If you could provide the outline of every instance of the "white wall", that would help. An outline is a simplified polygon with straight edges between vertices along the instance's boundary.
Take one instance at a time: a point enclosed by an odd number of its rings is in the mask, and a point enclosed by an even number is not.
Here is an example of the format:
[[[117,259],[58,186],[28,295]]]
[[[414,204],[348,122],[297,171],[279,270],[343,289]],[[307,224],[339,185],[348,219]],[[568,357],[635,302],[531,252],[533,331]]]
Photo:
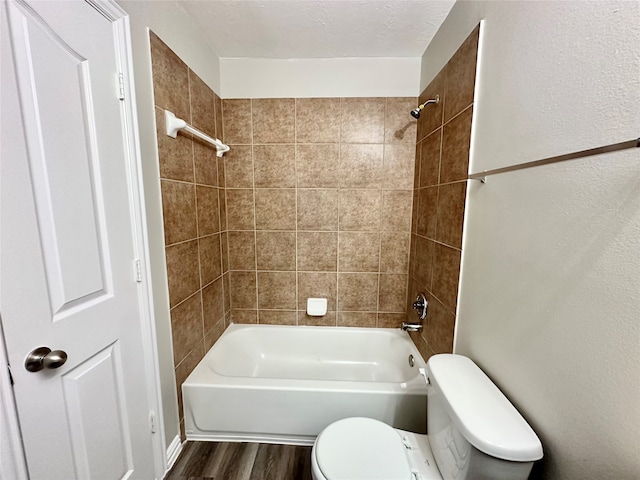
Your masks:
[[[279,98],[338,97],[417,97],[419,93],[419,81],[421,58],[337,58],[315,59],[277,59],[225,58],[221,59],[221,93],[223,98]]]
[[[546,457],[536,476],[552,479],[636,479],[640,470],[640,407],[640,253],[640,148],[489,177],[486,184],[469,182],[455,351],[472,357],[503,390],[531,423],[543,442]],[[425,87],[482,18],[483,23],[475,105],[470,171],[476,172],[636,138],[640,135],[640,3],[605,1],[599,2],[458,2],[423,56],[421,87]]]
[[[123,1],[117,2],[130,16],[133,56],[143,173],[145,204],[147,216],[155,318],[158,343],[165,435],[165,447],[175,446],[175,439],[179,432],[179,420],[174,371],[169,310],[168,288],[164,249],[164,237],[155,120],[150,48],[148,28],[152,30],[171,48],[216,92],[220,92],[219,75],[219,59],[216,53],[199,34],[192,20],[177,3],[164,1]]]

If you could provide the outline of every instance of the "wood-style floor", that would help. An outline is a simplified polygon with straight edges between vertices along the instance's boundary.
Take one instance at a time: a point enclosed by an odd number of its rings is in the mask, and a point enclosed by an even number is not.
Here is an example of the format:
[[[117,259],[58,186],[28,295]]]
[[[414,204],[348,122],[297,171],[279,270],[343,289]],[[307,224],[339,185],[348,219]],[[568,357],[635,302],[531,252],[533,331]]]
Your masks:
[[[311,447],[249,443],[187,442],[184,446],[183,451],[173,467],[167,475],[164,480],[311,480]]]

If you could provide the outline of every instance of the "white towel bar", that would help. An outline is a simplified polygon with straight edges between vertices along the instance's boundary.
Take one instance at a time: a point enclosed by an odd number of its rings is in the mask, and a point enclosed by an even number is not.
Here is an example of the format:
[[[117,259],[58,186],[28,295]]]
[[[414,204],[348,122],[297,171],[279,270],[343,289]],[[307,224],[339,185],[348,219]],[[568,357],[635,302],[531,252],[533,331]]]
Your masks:
[[[224,153],[229,151],[230,147],[224,144],[219,140],[211,137],[190,125],[185,121],[176,117],[172,112],[165,110],[165,118],[166,134],[173,138],[177,138],[177,132],[183,129],[201,139],[211,144],[216,147],[218,157],[222,157]]]

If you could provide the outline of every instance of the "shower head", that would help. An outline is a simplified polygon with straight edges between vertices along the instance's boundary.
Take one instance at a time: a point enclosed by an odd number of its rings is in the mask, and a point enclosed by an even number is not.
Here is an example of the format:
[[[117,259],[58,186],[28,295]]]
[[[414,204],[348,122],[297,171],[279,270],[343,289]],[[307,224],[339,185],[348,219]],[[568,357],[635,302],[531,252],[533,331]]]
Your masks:
[[[438,104],[439,102],[439,95],[435,95],[437,96],[433,99],[427,100],[427,101],[410,112],[413,117],[417,119],[419,119],[421,112],[425,107],[426,106],[432,103],[434,104]]]

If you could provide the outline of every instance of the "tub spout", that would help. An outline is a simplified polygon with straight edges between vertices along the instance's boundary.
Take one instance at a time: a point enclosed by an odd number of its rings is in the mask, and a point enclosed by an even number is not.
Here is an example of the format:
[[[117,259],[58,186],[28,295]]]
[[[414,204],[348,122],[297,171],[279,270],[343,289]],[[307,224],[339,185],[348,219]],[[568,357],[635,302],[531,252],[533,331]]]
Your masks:
[[[422,330],[423,326],[422,324],[415,323],[411,323],[403,322],[401,327],[403,331],[416,332],[418,332]]]

